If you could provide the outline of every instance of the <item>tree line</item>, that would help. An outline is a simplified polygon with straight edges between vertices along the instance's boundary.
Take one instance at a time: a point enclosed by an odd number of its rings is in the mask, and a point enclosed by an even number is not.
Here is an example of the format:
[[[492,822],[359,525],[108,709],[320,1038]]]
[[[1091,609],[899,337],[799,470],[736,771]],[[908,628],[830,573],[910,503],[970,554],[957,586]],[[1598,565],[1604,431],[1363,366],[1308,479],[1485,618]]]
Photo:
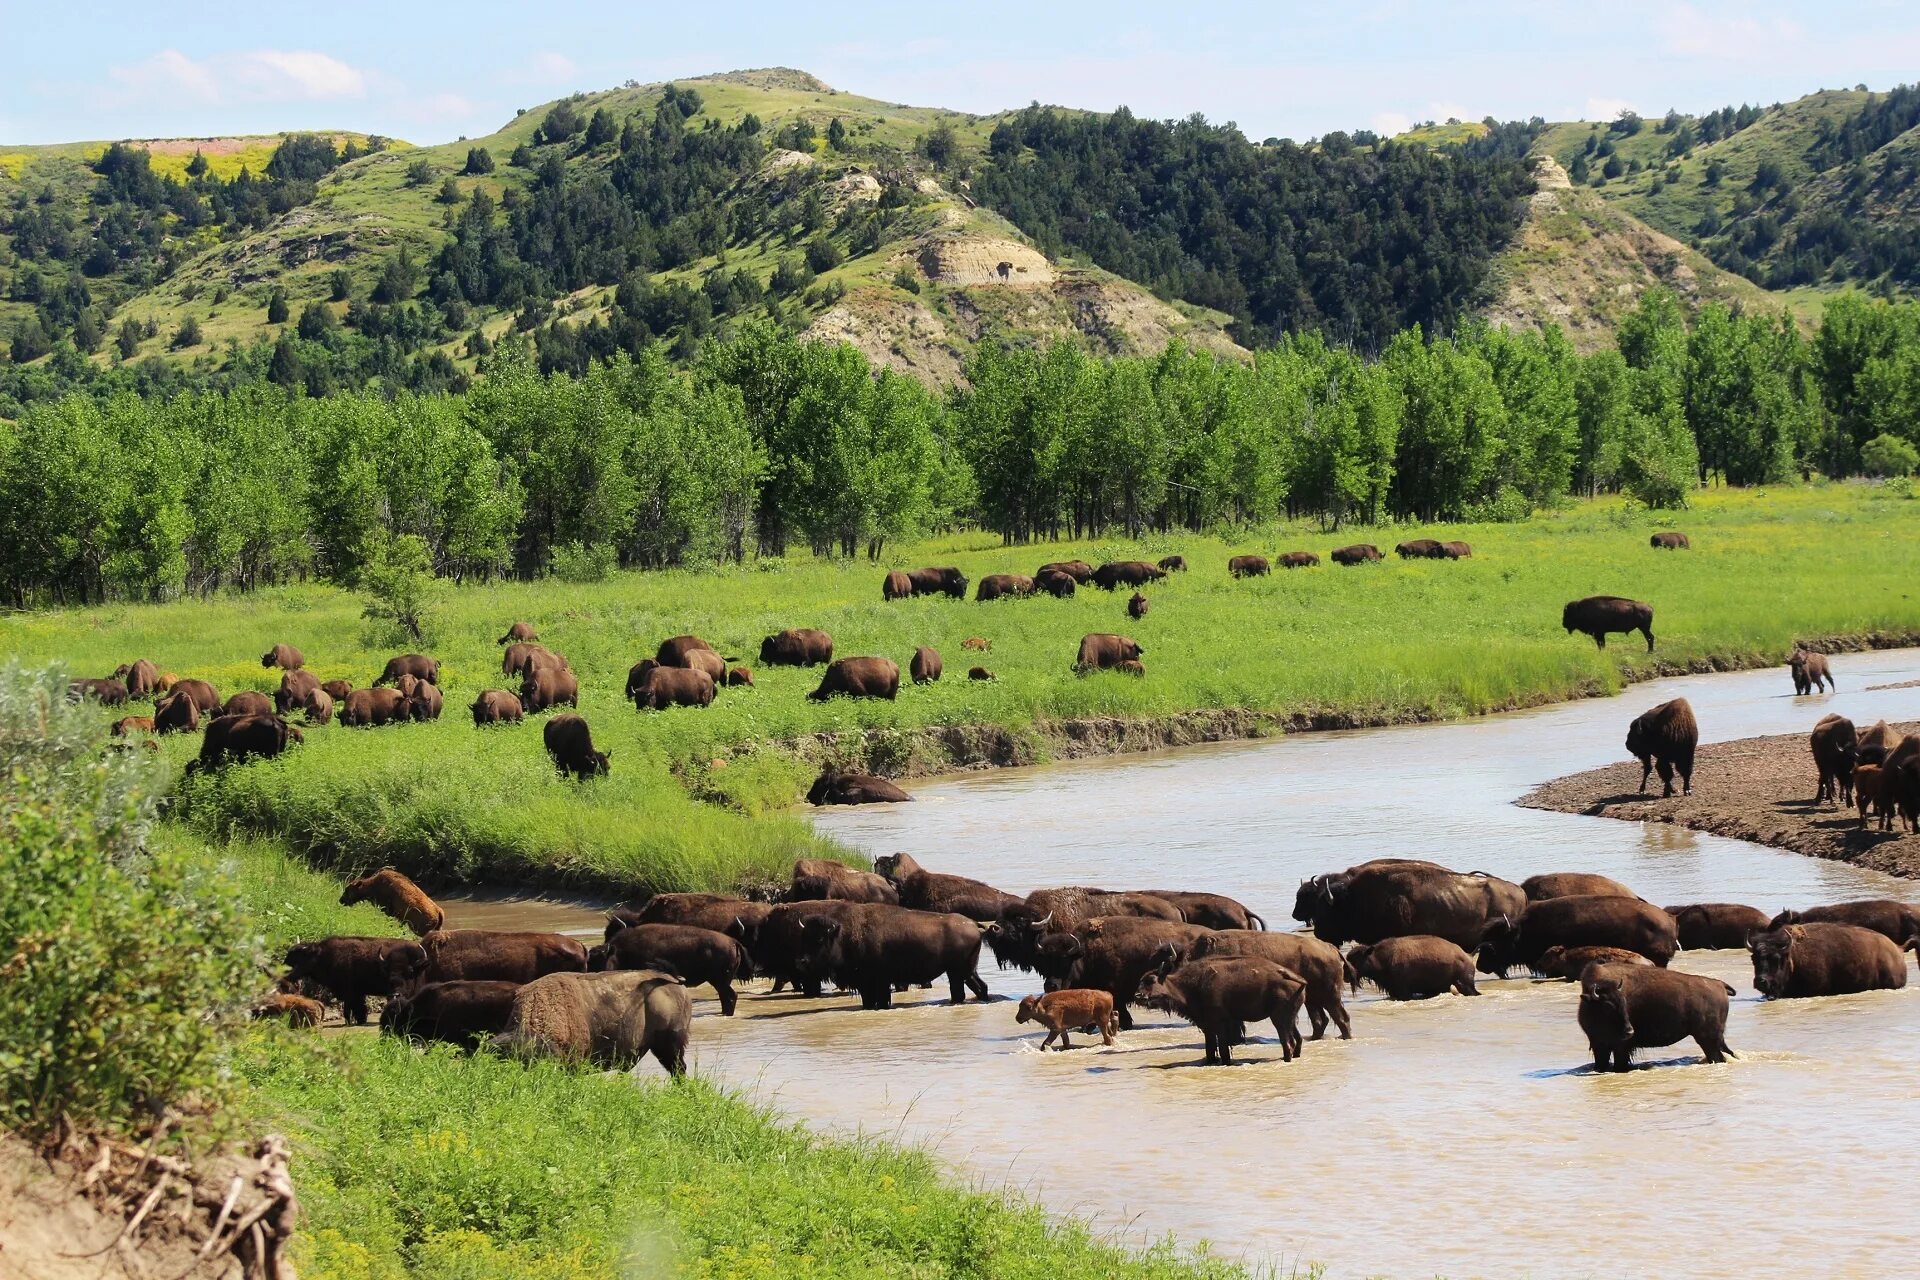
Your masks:
[[[678,366],[658,342],[571,375],[542,371],[527,342],[499,352],[467,393],[311,396],[267,382],[162,397],[69,395],[0,424],[0,589],[13,605],[174,596],[312,577],[352,583],[398,539],[418,540],[434,573],[453,578],[530,577],[582,562],[652,567],[786,555],[792,549],[881,560],[896,541],[965,524],[997,531],[1007,542],[1257,525],[1306,517],[1328,528],[1393,521],[1516,520],[1571,496],[1623,491],[1652,506],[1679,506],[1702,483],[1773,484],[1803,475],[1910,474],[1920,463],[1920,306],[1837,297],[1810,340],[1783,317],[1741,315],[1711,304],[1690,324],[1673,294],[1654,290],[1620,323],[1618,348],[1580,355],[1557,330],[1519,333],[1475,323],[1441,338],[1408,328],[1371,358],[1304,333],[1237,363],[1175,346],[1156,356],[1102,360],[1066,340],[1038,348],[981,346],[967,364],[965,384],[942,397],[911,378],[872,368],[855,347],[804,342],[768,322],[746,323]]]

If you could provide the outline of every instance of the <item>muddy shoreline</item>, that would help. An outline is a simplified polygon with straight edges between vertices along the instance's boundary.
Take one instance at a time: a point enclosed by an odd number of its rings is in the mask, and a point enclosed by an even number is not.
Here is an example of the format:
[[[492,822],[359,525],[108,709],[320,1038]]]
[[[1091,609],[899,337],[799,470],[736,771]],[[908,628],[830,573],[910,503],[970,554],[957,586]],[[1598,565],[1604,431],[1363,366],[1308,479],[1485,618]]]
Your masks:
[[[1817,780],[1806,733],[1744,739],[1701,746],[1696,761],[1692,795],[1661,799],[1658,775],[1650,780],[1648,794],[1639,794],[1641,767],[1631,760],[1544,782],[1516,802],[1523,807],[1631,821],[1664,823],[1828,860],[1841,861],[1905,878],[1920,878],[1920,835],[1878,831],[1877,819],[1863,831],[1856,810],[1813,801]],[[1920,732],[1920,722],[1902,722],[1893,726],[1902,733]]]

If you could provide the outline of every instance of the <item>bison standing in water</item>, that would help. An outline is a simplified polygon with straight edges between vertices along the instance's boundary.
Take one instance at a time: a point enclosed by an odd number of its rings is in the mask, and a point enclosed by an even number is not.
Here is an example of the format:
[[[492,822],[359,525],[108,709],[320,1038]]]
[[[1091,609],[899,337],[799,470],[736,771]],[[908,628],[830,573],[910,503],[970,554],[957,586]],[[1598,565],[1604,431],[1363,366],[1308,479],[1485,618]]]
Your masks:
[[[1081,923],[1076,929],[1043,935],[1036,948],[1036,967],[1052,986],[1102,990],[1112,995],[1123,1030],[1133,1027],[1128,1007],[1143,977],[1156,967],[1181,962],[1195,942],[1210,932],[1202,927],[1169,921],[1128,916],[1103,916]]]
[[[1522,882],[1522,888],[1529,902],[1567,896],[1615,896],[1633,898],[1638,896],[1624,885],[1608,877],[1596,874],[1566,872],[1535,875]]]
[[[1631,723],[1626,740],[1626,749],[1643,764],[1643,774],[1640,789],[1644,794],[1649,776],[1657,769],[1664,785],[1663,798],[1673,796],[1673,779],[1676,772],[1680,775],[1684,794],[1691,794],[1691,779],[1699,733],[1693,710],[1685,698],[1678,698],[1650,709]]]
[[[582,781],[610,773],[610,753],[594,749],[588,722],[577,714],[567,713],[556,717],[547,723],[543,731],[544,745],[557,770],[563,777],[570,776]]]
[[[526,983],[548,973],[585,971],[588,951],[579,940],[553,932],[459,929],[432,931],[415,942],[403,942],[388,953],[386,963],[395,990],[414,983],[465,980],[493,980]]]
[[[656,969],[677,975],[689,986],[710,985],[720,1000],[722,1016],[733,1016],[738,999],[732,982],[751,976],[752,967],[742,943],[722,932],[698,926],[662,923],[642,923],[610,933],[604,943],[588,952],[588,968],[591,972]]]
[[[1857,749],[1856,728],[1850,720],[1836,714],[1828,714],[1819,720],[1810,735],[1810,745],[1818,776],[1815,802],[1849,804]]]
[[[1107,992],[1078,989],[1067,989],[1023,997],[1016,1012],[1016,1023],[1038,1022],[1049,1031],[1039,1048],[1043,1053],[1058,1037],[1061,1052],[1071,1048],[1069,1032],[1074,1029],[1096,1027],[1104,1045],[1111,1046],[1119,1029],[1113,1000]]]
[[[1906,986],[1907,976],[1903,949],[1879,932],[1850,924],[1817,922],[1790,925],[1754,936],[1749,941],[1756,989],[1769,998],[1797,998],[1847,994],[1878,989],[1898,989]]]
[[[341,905],[348,906],[369,901],[385,914],[403,924],[418,936],[444,928],[445,911],[408,877],[392,868],[384,868],[370,875],[353,880],[345,886],[339,900]]]
[[[988,989],[976,972],[982,934],[975,922],[960,915],[925,912],[879,903],[850,903],[836,916],[812,916],[801,923],[801,951],[813,971],[860,992],[863,1009],[891,1009],[895,988],[927,984],[944,975],[948,981],[951,1002],[963,1004],[969,991],[982,1002],[988,998]]]
[[[1290,1061],[1302,1050],[1297,1017],[1304,999],[1305,984],[1299,976],[1270,961],[1247,957],[1223,957],[1188,962],[1165,974],[1147,974],[1133,994],[1136,1001],[1148,1007],[1173,1013],[1196,1025],[1204,1035],[1206,1063],[1231,1064],[1231,1047],[1243,1040],[1245,1023],[1271,1020],[1282,1048],[1283,1061]]]
[[[1405,936],[1386,939],[1374,945],[1360,944],[1351,949],[1345,958],[1353,973],[1352,984],[1356,991],[1361,980],[1373,981],[1394,1001],[1424,999],[1454,991],[1464,996],[1477,996],[1473,957],[1452,942],[1433,936]]]
[[[828,632],[812,628],[790,628],[763,638],[759,660],[763,666],[808,666],[824,664],[832,660],[834,641]]]
[[[1897,944],[1904,944],[1920,936],[1920,909],[1892,899],[1867,899],[1781,912],[1771,920],[1769,928],[1777,930],[1793,924],[1840,923],[1873,930]]]
[[[1838,688],[1831,675],[1828,660],[1825,655],[1796,648],[1788,663],[1796,695],[1806,696],[1815,691],[1826,692]]]
[[[980,881],[961,876],[926,871],[907,853],[880,856],[874,860],[875,872],[895,884],[900,905],[914,909],[963,915],[980,923],[997,921],[1007,906],[1018,904],[1023,900]]]
[[[836,660],[825,671],[821,684],[806,696],[815,701],[824,701],[833,696],[884,698],[891,701],[897,697],[900,671],[896,662],[884,657],[863,656]]]
[[[1702,903],[1664,908],[1675,921],[1679,946],[1686,950],[1744,948],[1752,934],[1766,931],[1771,927],[1768,916],[1754,907],[1727,903]]]
[[[1612,947],[1590,946],[1569,947],[1555,946],[1543,953],[1535,970],[1542,978],[1556,978],[1566,981],[1579,981],[1589,966],[1596,964],[1613,964],[1640,967],[1653,967],[1652,962],[1638,953]]]
[[[1468,951],[1477,948],[1491,923],[1520,915],[1526,908],[1525,892],[1516,884],[1479,873],[1459,873],[1432,863],[1398,859],[1379,859],[1341,872],[1309,878],[1298,889],[1293,918],[1312,927],[1317,937],[1336,946],[1352,941],[1372,944],[1394,936],[1429,935],[1443,937]]]
[[[899,905],[898,889],[887,878],[871,872],[861,872],[831,859],[803,858],[795,861],[784,900],[791,901],[832,900]]]
[[[1678,949],[1677,927],[1672,917],[1662,910],[1636,898],[1605,896],[1574,896],[1529,903],[1517,919],[1505,916],[1491,923],[1478,950],[1479,971],[1503,978],[1515,965],[1536,971],[1543,954],[1552,947],[1613,946],[1643,955],[1664,968]]]
[[[1628,634],[1637,631],[1644,635],[1648,653],[1654,649],[1653,612],[1651,605],[1620,597],[1603,595],[1589,597],[1568,603],[1563,610],[1563,627],[1568,634],[1579,632],[1589,635],[1600,649],[1605,649],[1607,634],[1612,633]]]
[[[1708,1063],[1723,1063],[1732,1053],[1725,1040],[1725,1027],[1733,988],[1723,981],[1669,970],[1612,964],[1590,966],[1583,975],[1578,1021],[1589,1040],[1596,1070],[1606,1070],[1610,1058],[1614,1071],[1626,1071],[1635,1049],[1665,1047],[1692,1036]]]
[[[1351,1019],[1344,1007],[1343,990],[1346,967],[1338,948],[1307,934],[1229,929],[1218,929],[1195,939],[1185,954],[1191,960],[1223,956],[1250,956],[1269,960],[1300,975],[1306,984],[1305,1001],[1314,1039],[1321,1039],[1330,1023],[1336,1027],[1342,1040],[1351,1038]]]

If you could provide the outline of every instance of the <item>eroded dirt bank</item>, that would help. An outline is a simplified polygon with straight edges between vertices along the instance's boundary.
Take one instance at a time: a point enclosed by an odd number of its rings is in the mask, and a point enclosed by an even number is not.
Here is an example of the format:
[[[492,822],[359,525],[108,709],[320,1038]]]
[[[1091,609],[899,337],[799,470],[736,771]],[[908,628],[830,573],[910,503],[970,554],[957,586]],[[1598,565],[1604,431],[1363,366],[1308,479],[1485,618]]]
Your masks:
[[[1643,822],[1662,822],[1825,859],[1843,861],[1902,877],[1920,878],[1920,836],[1878,831],[1877,819],[1864,831],[1854,809],[1813,802],[1817,779],[1806,733],[1744,739],[1701,746],[1696,761],[1692,795],[1661,799],[1658,775],[1650,779],[1648,794],[1639,794],[1641,767],[1632,760],[1563,777],[1537,787],[1517,802],[1525,807]],[[1903,733],[1920,732],[1920,721],[1896,724]]]

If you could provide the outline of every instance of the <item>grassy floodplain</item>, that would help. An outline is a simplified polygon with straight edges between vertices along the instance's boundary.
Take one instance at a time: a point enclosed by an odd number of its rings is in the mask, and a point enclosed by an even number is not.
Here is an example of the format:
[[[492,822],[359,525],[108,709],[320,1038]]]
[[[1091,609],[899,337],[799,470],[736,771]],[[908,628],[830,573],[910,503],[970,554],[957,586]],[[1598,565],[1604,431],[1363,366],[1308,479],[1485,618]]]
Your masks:
[[[886,557],[888,565],[957,564],[973,579],[1058,558],[1186,555],[1192,569],[1149,587],[1150,616],[1130,623],[1124,594],[1087,589],[1071,600],[882,602],[879,566],[798,558],[719,571],[622,572],[601,583],[510,583],[446,589],[427,648],[441,660],[448,709],[440,723],[365,730],[315,727],[299,752],[186,785],[181,813],[204,832],[272,832],[322,862],[348,868],[387,862],[431,878],[592,883],[608,887],[713,888],[770,875],[822,843],[789,807],[818,767],[788,746],[914,774],[953,767],[955,734],[915,732],[991,725],[1025,759],[1047,759],[1062,721],[1088,719],[1154,725],[1194,712],[1236,712],[1252,730],[1295,722],[1380,723],[1460,716],[1608,691],[1648,673],[1782,662],[1796,640],[1920,635],[1920,506],[1887,487],[1852,484],[1700,493],[1688,512],[1649,515],[1604,499],[1520,524],[1327,533],[1300,527],[1235,538],[1184,537],[1007,548],[983,534],[910,546]],[[0,650],[98,675],[136,657],[212,681],[221,693],[276,685],[257,657],[276,640],[300,645],[316,674],[369,683],[394,648],[370,636],[355,595],[333,587],[299,586],[208,600],[17,615],[0,621]],[[582,711],[614,761],[611,777],[584,785],[562,782],[546,764],[538,722],[476,731],[464,710],[478,689],[501,684],[497,638],[512,619],[529,619],[582,677]],[[936,686],[903,689],[898,702],[807,701],[818,672],[757,667],[758,639],[786,625],[827,628],[842,655],[882,653],[904,664],[917,643],[945,654],[947,677]],[[622,700],[626,669],[669,635],[693,631],[756,667],[757,688],[725,691],[711,708],[639,714]],[[1564,601],[1596,592],[1632,595],[1656,606],[1657,652],[1617,636],[1603,652],[1557,625]],[[1224,562],[1232,552],[1331,548],[1353,539],[1381,542],[1387,562],[1230,580]],[[1103,629],[1133,634],[1146,648],[1146,679],[1070,672],[1079,636]],[[1475,558],[1461,563],[1396,560],[1390,543],[1426,532],[1470,540]],[[1649,531],[1673,526],[1691,534],[1692,552],[1651,551]],[[184,764],[197,742],[166,740],[168,760]],[[969,635],[994,641],[984,657],[960,648]],[[974,661],[997,674],[990,684],[964,679]]]

